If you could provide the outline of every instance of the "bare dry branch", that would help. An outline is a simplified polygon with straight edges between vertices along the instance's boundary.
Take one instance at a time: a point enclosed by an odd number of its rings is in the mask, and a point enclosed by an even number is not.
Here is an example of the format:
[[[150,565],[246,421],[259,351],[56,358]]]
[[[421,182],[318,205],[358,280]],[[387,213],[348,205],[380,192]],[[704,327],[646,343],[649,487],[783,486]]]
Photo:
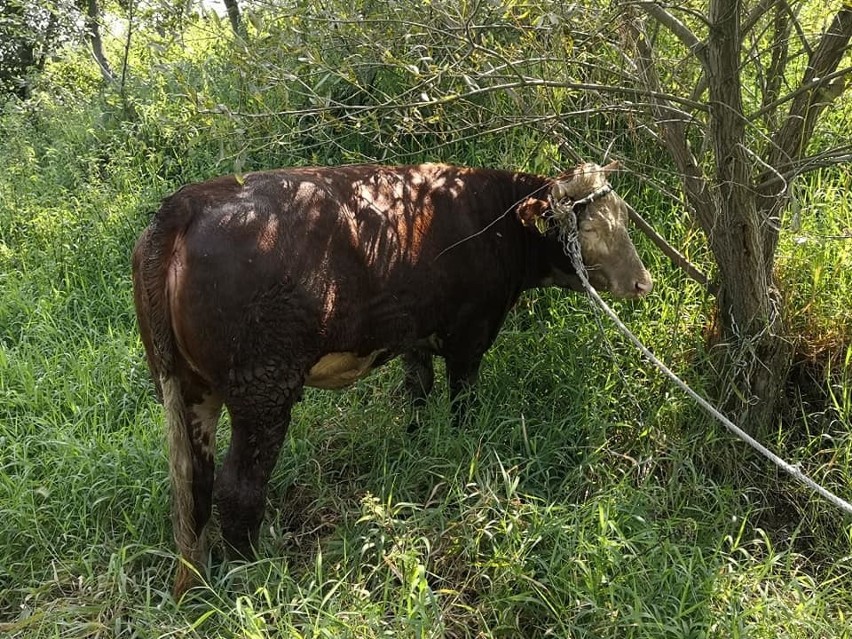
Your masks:
[[[487,94],[521,88],[561,88],[574,90],[668,100],[696,111],[707,111],[706,105],[683,98],[663,93],[638,89],[634,87],[550,80],[529,77],[516,81],[483,87],[465,92],[445,95],[432,99],[414,101],[409,103],[400,103],[394,99],[382,104],[360,105],[347,105],[338,103],[322,106],[261,113],[253,113],[229,109],[222,106],[216,109],[200,109],[198,113],[209,114],[225,113],[249,119],[256,118],[283,117],[313,115],[337,111],[343,109],[350,113],[402,110],[447,104]]]

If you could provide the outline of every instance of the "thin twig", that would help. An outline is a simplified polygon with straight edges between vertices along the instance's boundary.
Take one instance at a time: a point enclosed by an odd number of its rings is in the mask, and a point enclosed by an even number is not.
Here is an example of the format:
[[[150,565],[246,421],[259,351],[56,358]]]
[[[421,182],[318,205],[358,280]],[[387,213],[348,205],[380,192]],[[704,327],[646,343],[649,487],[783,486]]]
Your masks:
[[[463,93],[449,94],[435,99],[421,100],[403,104],[394,102],[372,105],[348,105],[338,104],[326,106],[262,113],[250,113],[222,108],[198,110],[204,114],[225,114],[248,118],[286,117],[310,115],[316,115],[343,109],[351,113],[395,110],[443,105],[487,94],[503,92],[518,88],[562,88],[582,91],[620,94],[668,100],[697,111],[704,112],[708,111],[707,105],[669,94],[653,92],[632,87],[600,84],[549,80],[538,78],[525,78],[521,80],[474,89]]]
[[[799,176],[811,171],[823,168],[828,168],[842,164],[852,162],[852,144],[829,150],[820,154],[804,158],[794,163],[789,163],[775,169],[771,175],[757,185],[756,189],[761,192],[784,181],[789,182]]]

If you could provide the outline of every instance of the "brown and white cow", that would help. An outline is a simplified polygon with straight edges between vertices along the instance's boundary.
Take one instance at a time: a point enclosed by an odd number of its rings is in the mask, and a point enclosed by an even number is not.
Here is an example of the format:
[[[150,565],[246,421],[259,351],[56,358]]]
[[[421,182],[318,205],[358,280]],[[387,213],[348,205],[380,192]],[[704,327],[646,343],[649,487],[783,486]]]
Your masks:
[[[213,503],[216,424],[224,404],[231,415],[231,442],[214,484],[224,540],[237,554],[248,555],[256,542],[264,508],[266,487],[288,427],[291,409],[305,385],[328,389],[343,388],[397,355],[404,356],[407,390],[414,399],[424,398],[433,385],[432,355],[443,356],[452,398],[475,380],[481,360],[523,289],[551,285],[578,289],[578,279],[549,220],[551,196],[587,202],[576,210],[583,257],[592,285],[622,298],[648,294],[653,283],[628,236],[626,206],[616,193],[607,191],[607,173],[614,167],[584,164],[555,179],[522,173],[441,165],[395,167],[367,166],[286,169],[223,177],[185,187],[166,199],[136,245],[132,261],[135,305],[148,362],[167,414],[174,536],[181,556],[194,567],[203,566],[204,531]],[[193,582],[192,571],[180,565],[174,591],[181,595]]]

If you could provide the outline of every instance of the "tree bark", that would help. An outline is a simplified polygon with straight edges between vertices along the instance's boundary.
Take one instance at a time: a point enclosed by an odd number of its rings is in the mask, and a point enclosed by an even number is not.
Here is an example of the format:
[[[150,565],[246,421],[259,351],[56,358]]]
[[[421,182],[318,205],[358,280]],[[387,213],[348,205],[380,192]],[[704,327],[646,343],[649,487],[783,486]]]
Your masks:
[[[786,338],[779,293],[774,281],[774,258],[765,255],[766,220],[758,208],[752,184],[751,172],[754,160],[747,150],[745,135],[746,120],[742,104],[740,69],[740,19],[742,8],[740,0],[714,0],[710,3],[707,59],[710,106],[710,133],[714,157],[718,211],[711,227],[704,229],[719,269],[721,282],[718,299],[719,319],[722,336],[724,408],[736,416],[747,430],[758,433],[770,427],[777,414],[777,408],[791,362],[792,350]]]
[[[230,23],[235,34],[240,37],[245,37],[245,30],[242,24],[241,15],[237,0],[224,0]]]
[[[87,0],[85,10],[86,14],[85,27],[94,58],[100,70],[105,83],[110,84],[115,82],[115,77],[111,69],[108,61],[104,53],[102,40],[99,29],[100,19],[100,10],[97,0]]]

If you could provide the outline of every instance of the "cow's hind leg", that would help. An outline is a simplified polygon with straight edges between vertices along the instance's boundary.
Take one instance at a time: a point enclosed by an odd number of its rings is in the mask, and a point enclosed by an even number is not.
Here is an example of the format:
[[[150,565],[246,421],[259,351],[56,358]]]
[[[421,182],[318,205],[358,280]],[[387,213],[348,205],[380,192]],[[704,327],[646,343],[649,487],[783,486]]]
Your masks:
[[[225,400],[231,416],[232,428],[231,442],[216,480],[215,494],[223,537],[230,550],[240,557],[249,558],[256,547],[264,510],[268,482],[277,460],[289,423],[291,409],[301,391],[301,384],[288,386],[277,384],[273,386],[258,385],[247,394],[233,400]]]
[[[178,565],[174,586],[174,596],[179,599],[197,580],[195,571],[202,571],[206,560],[205,529],[211,514],[217,425],[222,405],[221,399],[195,375],[185,372],[178,375],[161,379],[168,424],[169,462],[172,496],[172,516],[174,537],[182,562]]]

